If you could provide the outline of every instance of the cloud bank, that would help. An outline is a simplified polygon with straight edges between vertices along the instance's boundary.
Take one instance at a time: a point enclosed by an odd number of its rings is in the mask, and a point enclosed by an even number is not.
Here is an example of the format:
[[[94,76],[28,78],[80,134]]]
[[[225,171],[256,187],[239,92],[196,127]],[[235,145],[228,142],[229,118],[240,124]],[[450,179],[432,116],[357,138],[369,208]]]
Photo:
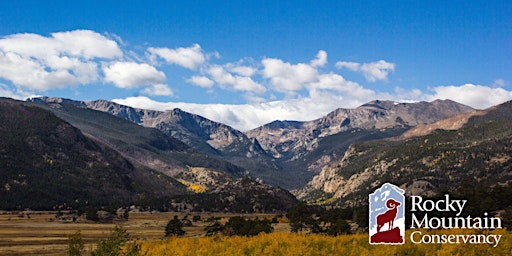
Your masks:
[[[101,85],[106,89],[135,90],[142,96],[118,98],[116,102],[134,107],[161,110],[180,108],[232,126],[241,130],[248,130],[275,120],[311,120],[322,116],[339,107],[352,108],[376,99],[412,102],[421,100],[450,99],[477,108],[485,108],[512,99],[512,92],[506,89],[507,81],[497,77],[491,85],[472,84],[433,86],[425,89],[396,87],[390,91],[392,77],[397,71],[397,64],[384,60],[357,62],[338,60],[329,65],[328,52],[320,49],[311,59],[296,63],[273,57],[262,57],[257,60],[248,55],[235,62],[224,62],[218,52],[207,52],[198,44],[181,47],[136,47],[138,53],[122,42],[121,38],[113,34],[102,34],[89,30],[74,30],[43,35],[28,33],[8,35],[0,38],[0,96],[22,99],[36,95],[43,95],[51,90]],[[203,89],[205,94],[229,92],[244,100],[245,104],[203,104],[172,102],[173,97],[178,97],[179,90],[174,91],[168,79],[175,74],[169,71],[170,67],[183,69],[182,85]],[[342,75],[346,72],[360,74],[363,79],[359,82],[349,80]],[[167,102],[159,102],[150,97],[168,97]],[[378,85],[385,85],[381,91]],[[374,86],[367,86],[364,81]]]

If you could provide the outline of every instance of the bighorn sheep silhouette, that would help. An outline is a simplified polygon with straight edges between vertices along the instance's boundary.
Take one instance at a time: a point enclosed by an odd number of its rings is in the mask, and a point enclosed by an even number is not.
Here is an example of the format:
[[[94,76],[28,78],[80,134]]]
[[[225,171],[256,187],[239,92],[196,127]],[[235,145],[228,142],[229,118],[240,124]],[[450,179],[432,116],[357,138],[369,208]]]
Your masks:
[[[386,212],[381,214],[377,216],[377,232],[380,232],[380,229],[387,223],[389,223],[389,227],[388,231],[393,229],[393,224],[395,217],[396,219],[397,211],[397,207],[401,204],[392,199],[388,199],[386,202],[386,206],[388,209]]]

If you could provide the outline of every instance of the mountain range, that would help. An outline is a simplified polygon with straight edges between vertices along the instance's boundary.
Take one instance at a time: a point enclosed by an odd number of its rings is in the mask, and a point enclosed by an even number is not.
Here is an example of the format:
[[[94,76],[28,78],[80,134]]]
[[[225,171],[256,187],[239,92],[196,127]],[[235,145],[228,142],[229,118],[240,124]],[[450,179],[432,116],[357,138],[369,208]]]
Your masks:
[[[3,209],[52,209],[56,207],[65,207],[78,208],[90,205],[115,206],[119,207],[134,204],[160,209],[167,209],[174,198],[187,198],[187,203],[200,207],[204,210],[215,210],[202,205],[203,199],[216,193],[213,189],[207,190],[200,196],[196,196],[191,184],[173,177],[177,174],[188,171],[193,167],[203,167],[203,173],[214,169],[232,177],[232,184],[247,179],[255,181],[237,191],[226,191],[223,196],[230,196],[237,192],[251,191],[260,198],[267,193],[284,195],[267,204],[273,205],[272,211],[282,211],[298,200],[286,190],[259,183],[254,179],[246,178],[243,169],[224,160],[201,152],[157,129],[145,127],[107,113],[88,108],[76,101],[53,98],[45,98],[24,102],[7,99],[0,99],[0,111],[3,122],[0,127],[0,150],[2,154],[0,160],[0,181],[3,186],[0,190],[0,199]],[[247,211],[261,209],[253,206],[262,204],[258,198],[251,198],[252,205],[243,209]],[[232,202],[222,210],[234,210],[240,206]]]
[[[373,101],[354,109],[338,109],[319,119],[307,122],[287,121],[276,121],[245,133],[223,124],[177,109],[166,111],[157,111],[133,108],[103,100],[83,102],[44,97],[32,101],[51,103],[57,101],[71,102],[75,105],[107,113],[143,126],[157,129],[165,134],[181,141],[193,148],[214,158],[222,159],[242,169],[244,174],[259,178],[266,183],[287,189],[301,189],[331,159],[342,155],[349,145],[354,142],[398,136],[415,125],[431,123],[454,115],[474,111],[470,107],[448,100],[442,101],[411,103],[399,103],[388,101]]]
[[[31,127],[34,120],[25,114],[13,115],[12,107],[23,113],[34,112],[30,116],[50,116],[60,123],[67,125],[91,147],[78,150],[76,158],[85,159],[108,152],[110,157],[97,158],[109,171],[117,174],[111,177],[117,181],[126,180],[115,188],[134,192],[119,193],[128,201],[146,199],[158,208],[169,209],[185,206],[199,210],[272,211],[285,209],[298,200],[286,190],[292,191],[299,199],[319,202],[354,203],[362,203],[364,194],[385,181],[393,181],[415,194],[430,194],[474,176],[489,184],[497,181],[497,177],[508,181],[509,176],[481,165],[479,170],[465,171],[472,154],[477,160],[480,154],[468,151],[475,142],[479,147],[502,145],[497,134],[508,140],[509,133],[497,130],[508,128],[508,120],[512,119],[505,110],[507,103],[481,112],[449,100],[436,100],[431,102],[404,103],[374,100],[354,109],[338,109],[318,119],[310,121],[275,121],[244,133],[231,127],[179,109],[160,111],[133,108],[104,100],[80,101],[58,98],[43,97],[30,99],[25,102],[2,99],[1,111],[20,127]],[[0,164],[11,173],[2,180],[4,187],[0,192],[5,196],[20,184],[30,184],[14,177],[31,173],[45,173],[49,170],[39,162],[29,162],[26,158],[56,161],[62,150],[75,144],[71,138],[50,136],[53,140],[37,151],[27,146],[27,137],[46,137],[58,128],[46,127],[46,122],[40,122],[38,128],[21,136],[10,144],[2,142]],[[500,168],[509,163],[508,152],[498,150],[483,163],[500,162]],[[12,164],[19,155],[17,151],[29,156],[17,162],[29,165],[32,170],[16,171],[21,166]],[[80,162],[70,169],[78,169],[77,184],[93,171],[78,168]],[[93,194],[103,189],[94,186],[83,191],[84,198],[94,195],[99,200],[108,200]],[[3,125],[1,134],[16,134],[14,125]],[[475,128],[491,132],[476,139]],[[61,148],[47,157],[42,148]],[[452,152],[462,148],[467,149],[462,157]],[[30,134],[45,129],[45,133],[38,135]],[[243,206],[235,202],[251,202]],[[460,146],[461,140],[470,143]],[[127,167],[119,167],[120,163],[125,163]],[[446,163],[446,158],[456,162]],[[205,200],[216,204],[204,204]],[[500,122],[493,126],[489,122]]]
[[[352,144],[342,157],[328,164],[302,189],[295,194],[301,199],[327,203],[335,203],[343,205],[358,205],[365,204],[369,193],[385,182],[391,182],[405,189],[407,195],[433,196],[441,191],[466,190],[470,187],[482,187],[491,188],[501,185],[508,186],[512,180],[512,100],[491,108],[458,115],[429,124],[416,126],[400,136],[392,139],[361,142]]]

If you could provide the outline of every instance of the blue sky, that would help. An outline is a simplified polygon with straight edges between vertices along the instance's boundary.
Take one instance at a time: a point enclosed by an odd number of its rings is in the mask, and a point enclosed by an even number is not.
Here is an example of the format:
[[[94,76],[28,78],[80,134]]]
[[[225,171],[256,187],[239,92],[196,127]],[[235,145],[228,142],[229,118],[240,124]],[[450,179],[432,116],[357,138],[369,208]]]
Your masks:
[[[81,100],[107,99],[132,106],[162,110],[176,107],[246,130],[274,120],[313,120],[339,107],[352,108],[374,99],[384,99],[409,102],[423,100],[450,99],[478,108],[484,108],[512,99],[512,3],[508,1],[201,1],[85,1],[3,1],[0,6],[0,95],[19,99],[39,95],[63,97]]]

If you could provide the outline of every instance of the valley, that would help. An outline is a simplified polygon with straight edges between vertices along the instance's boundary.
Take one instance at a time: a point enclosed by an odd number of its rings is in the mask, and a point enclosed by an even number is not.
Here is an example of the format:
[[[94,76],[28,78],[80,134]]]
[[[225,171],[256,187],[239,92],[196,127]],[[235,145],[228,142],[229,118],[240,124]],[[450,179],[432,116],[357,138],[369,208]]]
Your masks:
[[[184,226],[185,238],[193,238],[202,237],[207,233],[203,230],[209,223],[205,221],[212,216],[219,217],[221,222],[226,222],[229,217],[236,216],[243,216],[251,218],[274,218],[274,214],[199,213],[155,212],[130,212],[128,220],[116,220],[111,223],[97,223],[79,217],[74,223],[72,219],[74,215],[64,211],[60,217],[55,216],[60,214],[55,211],[27,211],[11,212],[1,211],[0,216],[0,255],[4,256],[11,255],[64,255],[68,245],[69,237],[79,231],[81,235],[87,250],[94,246],[98,240],[106,238],[116,225],[122,226],[130,235],[130,239],[135,241],[159,241],[165,239],[165,227],[168,221],[177,215],[181,219],[185,218],[191,220],[191,226]],[[287,222],[273,224],[274,232],[289,232],[289,226]],[[192,222],[193,216],[200,216],[200,220]]]

